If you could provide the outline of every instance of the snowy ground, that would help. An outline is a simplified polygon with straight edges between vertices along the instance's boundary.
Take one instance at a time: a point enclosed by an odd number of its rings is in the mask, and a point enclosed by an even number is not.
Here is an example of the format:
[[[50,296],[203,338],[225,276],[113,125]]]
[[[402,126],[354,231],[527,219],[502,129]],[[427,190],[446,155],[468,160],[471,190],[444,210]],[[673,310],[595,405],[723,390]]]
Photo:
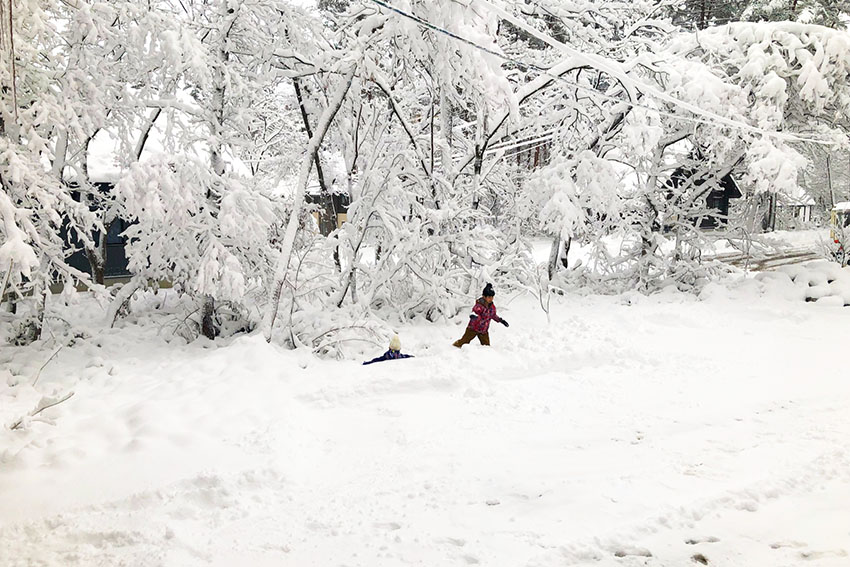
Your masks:
[[[79,310],[72,321],[91,335],[60,351],[33,387],[29,383],[56,347],[0,348],[0,497],[0,566],[257,566],[304,565],[681,566],[693,565],[846,567],[850,562],[850,403],[846,339],[850,313],[837,298],[850,288],[850,270],[817,264],[707,289],[700,299],[672,292],[651,297],[561,297],[552,301],[551,323],[531,298],[495,298],[512,327],[491,329],[492,347],[451,348],[464,323],[400,327],[404,350],[418,357],[364,367],[355,361],[332,362],[271,346],[255,335],[215,343],[167,344],[157,316],[108,332],[97,329],[99,313]],[[43,394],[75,394],[13,432],[7,426],[35,407]],[[810,289],[826,285],[838,290],[805,300]]]

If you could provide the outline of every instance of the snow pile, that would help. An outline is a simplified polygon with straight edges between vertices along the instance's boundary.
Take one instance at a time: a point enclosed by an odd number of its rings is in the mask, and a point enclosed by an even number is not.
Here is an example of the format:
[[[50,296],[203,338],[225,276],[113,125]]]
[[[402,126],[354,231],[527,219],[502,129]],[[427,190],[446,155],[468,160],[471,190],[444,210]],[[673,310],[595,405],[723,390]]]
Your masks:
[[[823,260],[802,265],[787,266],[780,268],[780,273],[786,275],[796,288],[803,290],[806,301],[812,301],[840,306],[850,306],[850,270],[836,263]]]
[[[805,263],[781,266],[774,271],[757,272],[753,278],[741,278],[725,283],[710,283],[701,291],[700,298],[707,301],[716,300],[725,301],[730,297],[742,300],[758,300],[762,298],[773,298],[794,301],[816,302],[820,305],[841,306],[850,306],[850,269],[841,267],[838,263],[822,260]]]

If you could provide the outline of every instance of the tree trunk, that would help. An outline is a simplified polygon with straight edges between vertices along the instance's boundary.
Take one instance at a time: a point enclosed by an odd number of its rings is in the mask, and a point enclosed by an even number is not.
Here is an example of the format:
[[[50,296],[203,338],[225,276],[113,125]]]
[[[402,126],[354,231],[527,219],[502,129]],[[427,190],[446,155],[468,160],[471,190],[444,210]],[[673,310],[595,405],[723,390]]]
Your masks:
[[[90,265],[91,273],[93,279],[95,283],[103,285],[104,284],[105,262],[105,257],[103,257],[96,251],[86,247],[85,253]],[[104,251],[105,247],[103,247]]]
[[[219,332],[215,324],[214,318],[215,302],[214,297],[207,295],[203,296],[202,316],[201,331],[203,336],[213,341]]]
[[[832,181],[831,172],[831,168],[830,155],[829,152],[826,156],[826,167],[828,186],[830,198],[830,208],[834,207],[835,203],[835,199]]]
[[[483,163],[483,149],[480,145],[476,144],[475,149],[475,157],[473,167],[473,190],[472,207],[475,211],[479,208],[480,202],[479,190],[480,180]]]
[[[113,224],[116,220],[107,207],[103,220],[103,231],[99,236],[96,248],[86,247],[85,252],[90,265],[90,270],[92,277],[96,283],[103,285],[105,280],[105,266],[107,261],[106,242],[107,236]],[[91,191],[93,186],[89,177],[88,162],[89,148],[94,136],[96,133],[88,137],[84,144],[84,155],[81,166],[82,174],[82,183],[88,191]]]
[[[641,243],[640,256],[641,260],[639,270],[639,281],[646,288],[652,276],[651,269],[658,246],[655,236],[656,232],[661,230],[659,219],[659,212],[658,208],[652,199],[651,195],[645,196],[647,208],[647,217],[641,229]]]
[[[344,83],[323,113],[317,125],[317,129],[314,133],[308,145],[307,152],[301,166],[292,209],[288,220],[280,255],[276,264],[272,295],[266,322],[266,341],[271,342],[273,328],[279,309],[279,303],[292,255],[299,222],[298,218],[303,205],[310,171],[312,167],[314,153],[321,143],[340,107],[352,83],[357,67],[353,65],[344,77]]]
[[[315,165],[320,188],[318,220],[319,230],[322,235],[326,237],[332,233],[337,227],[337,214],[334,207],[333,200],[330,190],[327,186],[320,158],[318,145],[312,155],[312,158]],[[314,136],[310,125],[309,118],[304,101],[299,79],[294,77],[293,83],[308,141]]]
[[[768,207],[767,230],[771,232],[775,230],[776,220],[776,214],[777,196],[776,192],[770,192],[769,195]]]
[[[7,134],[6,122],[9,121],[8,132],[10,138],[17,139],[18,133],[17,116],[18,118],[16,84],[16,67],[14,41],[13,12],[13,5],[12,0],[0,0],[0,37],[0,51],[4,51],[1,56],[8,57],[10,76],[10,84],[0,87],[4,95],[11,90],[12,106],[12,115],[5,115],[5,104],[0,111],[0,128],[2,128],[2,134]]]
[[[226,172],[226,166],[223,155],[222,132],[224,123],[226,87],[222,70],[218,68],[215,72],[216,83],[212,95],[212,102],[213,118],[208,124],[211,131],[210,166],[216,176],[221,180]],[[214,321],[215,301],[214,297],[205,293],[202,298],[201,325],[201,333],[211,341],[220,333]],[[219,55],[222,64],[229,62],[229,52],[224,43],[220,46]],[[207,189],[206,199],[212,204],[217,204],[220,198],[212,193],[211,187]],[[222,40],[227,41],[229,31],[233,27],[229,27]],[[213,215],[217,217],[217,207],[211,207]],[[229,8],[227,14],[233,14],[235,9]],[[158,115],[152,117],[151,126]]]
[[[561,268],[568,269],[569,265],[568,254],[571,246],[572,238],[570,237],[563,241],[561,240],[560,236],[553,237],[547,269],[548,276],[550,281],[555,277],[559,269],[559,263]]]
[[[479,113],[476,131],[476,137],[474,151],[473,176],[473,185],[472,189],[473,193],[472,204],[472,209],[478,209],[480,204],[480,192],[481,175],[483,167],[483,157],[487,144],[487,140],[485,139],[487,127],[487,117],[483,110]]]
[[[63,181],[63,173],[66,162],[66,158],[68,145],[68,132],[66,128],[61,128],[57,136],[54,151],[54,159],[51,170],[52,175],[59,179],[60,183]]]
[[[50,293],[50,289],[46,287],[42,290],[36,288],[33,293],[36,295],[40,295],[40,301],[36,298],[36,322],[34,326],[34,340],[38,340],[41,339],[43,330],[47,298]]]
[[[560,246],[561,243],[560,236],[555,236],[553,239],[550,250],[550,254],[547,269],[548,277],[550,281],[553,279],[557,272],[557,264],[559,256]]]
[[[357,284],[357,280],[356,275],[357,271],[356,268],[351,270],[350,275],[350,282],[351,300],[354,304],[358,303]]]
[[[446,96],[444,91],[441,87],[440,92],[440,121],[441,139],[439,145],[441,167],[444,175],[448,177],[453,175],[452,155],[453,145],[453,120],[451,103]]]
[[[152,111],[150,116],[147,121],[145,126],[142,131],[135,147],[133,157],[135,162],[138,162],[149,138],[150,133],[156,121],[163,111],[160,107]]]

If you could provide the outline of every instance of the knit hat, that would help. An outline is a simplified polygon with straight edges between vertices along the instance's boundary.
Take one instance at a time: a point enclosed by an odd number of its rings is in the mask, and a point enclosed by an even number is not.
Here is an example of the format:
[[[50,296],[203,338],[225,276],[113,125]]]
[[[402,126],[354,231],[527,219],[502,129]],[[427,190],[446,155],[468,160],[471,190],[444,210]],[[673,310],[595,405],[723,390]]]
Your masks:
[[[399,351],[401,347],[400,337],[396,334],[394,334],[390,341],[389,346],[389,350]]]
[[[494,297],[495,293],[492,287],[492,283],[487,283],[482,293],[482,296],[489,297]]]

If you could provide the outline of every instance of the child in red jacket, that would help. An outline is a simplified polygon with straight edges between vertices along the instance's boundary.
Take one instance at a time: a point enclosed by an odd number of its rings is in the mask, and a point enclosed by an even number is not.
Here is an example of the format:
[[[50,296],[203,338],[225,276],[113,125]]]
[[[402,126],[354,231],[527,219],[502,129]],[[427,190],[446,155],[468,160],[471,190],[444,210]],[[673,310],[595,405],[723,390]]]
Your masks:
[[[502,324],[506,327],[509,326],[508,322],[504,319],[497,316],[495,307],[493,300],[495,293],[490,283],[487,283],[482,293],[482,297],[477,300],[473,308],[473,312],[470,316],[470,320],[464,335],[458,340],[453,343],[453,346],[460,348],[464,345],[472,341],[473,338],[477,337],[482,345],[489,346],[489,325],[491,320],[495,321]]]

